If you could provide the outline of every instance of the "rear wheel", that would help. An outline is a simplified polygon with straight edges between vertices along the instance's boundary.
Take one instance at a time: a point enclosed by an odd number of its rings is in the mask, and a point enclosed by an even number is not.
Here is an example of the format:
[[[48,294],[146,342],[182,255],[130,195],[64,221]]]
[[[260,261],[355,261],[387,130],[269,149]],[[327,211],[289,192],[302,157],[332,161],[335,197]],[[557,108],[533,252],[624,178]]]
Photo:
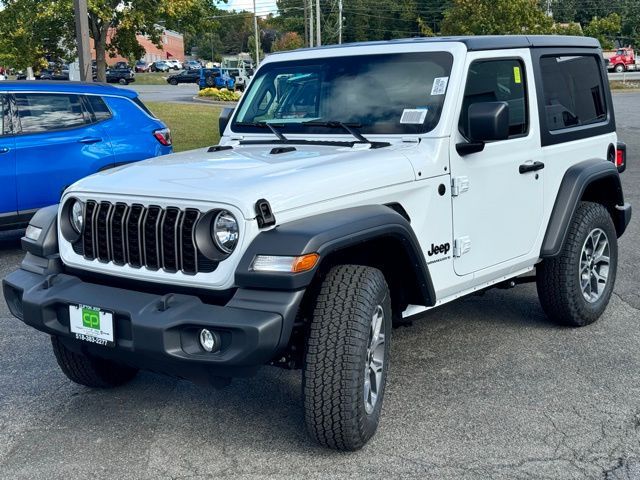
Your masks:
[[[169,83],[174,86],[178,85],[178,81],[175,79],[173,78],[169,80]]]
[[[58,365],[66,376],[74,382],[83,385],[94,388],[109,388],[122,385],[133,379],[139,370],[106,360],[92,357],[69,350],[57,337],[52,336],[51,339],[52,346]]]
[[[390,294],[383,274],[378,270],[367,266],[345,265],[334,267],[325,278],[318,295],[308,334],[303,375],[303,392],[306,424],[309,432],[321,445],[334,449],[351,451],[359,449],[373,436],[379,423],[389,362],[389,350],[391,331],[391,313]]]
[[[571,222],[568,234],[560,254],[556,257],[544,260],[537,268],[537,287],[540,300],[546,315],[559,324],[576,327],[589,325],[597,320],[605,310],[612,294],[616,278],[618,255],[617,234],[609,212],[602,204],[581,201]]]

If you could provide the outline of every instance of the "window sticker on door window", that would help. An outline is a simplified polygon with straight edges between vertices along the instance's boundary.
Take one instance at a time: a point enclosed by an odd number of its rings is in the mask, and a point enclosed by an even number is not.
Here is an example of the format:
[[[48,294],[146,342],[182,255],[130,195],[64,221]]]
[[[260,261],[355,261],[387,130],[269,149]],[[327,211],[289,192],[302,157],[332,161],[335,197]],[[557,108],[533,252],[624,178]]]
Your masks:
[[[514,80],[515,84],[522,84],[521,71],[519,66],[515,66],[513,67],[514,75]]]
[[[445,94],[449,78],[450,77],[438,77],[434,79],[431,94],[432,96],[441,95]]]
[[[424,124],[428,112],[428,108],[420,108],[418,109],[404,109],[400,122],[402,124]]]

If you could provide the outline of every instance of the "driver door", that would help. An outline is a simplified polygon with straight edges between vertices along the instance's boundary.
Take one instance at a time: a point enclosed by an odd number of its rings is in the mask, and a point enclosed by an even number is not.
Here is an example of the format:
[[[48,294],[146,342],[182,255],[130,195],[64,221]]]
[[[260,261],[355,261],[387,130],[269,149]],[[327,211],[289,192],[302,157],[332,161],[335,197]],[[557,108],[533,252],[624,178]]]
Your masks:
[[[534,84],[528,80],[533,77],[529,50],[508,51],[504,58],[481,58],[482,52],[469,54],[465,92],[459,108],[459,121],[451,143],[451,163],[454,236],[454,268],[457,275],[465,276],[500,264],[507,268],[529,253],[536,242],[542,223],[544,167],[521,173],[521,166],[530,166],[541,160],[541,151],[538,121],[530,112],[538,112]],[[468,142],[468,110],[470,105],[484,102],[507,102],[509,109],[509,137],[505,140],[487,142],[481,152],[463,155],[456,150],[456,144]]]

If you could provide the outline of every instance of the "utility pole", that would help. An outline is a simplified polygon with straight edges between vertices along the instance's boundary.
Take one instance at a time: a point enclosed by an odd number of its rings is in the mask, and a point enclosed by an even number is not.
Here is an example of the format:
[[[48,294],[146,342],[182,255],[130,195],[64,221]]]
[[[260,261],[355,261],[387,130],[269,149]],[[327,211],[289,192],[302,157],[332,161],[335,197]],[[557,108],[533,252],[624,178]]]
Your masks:
[[[314,47],[314,35],[315,37],[314,28],[314,13],[313,0],[308,0],[309,4],[309,13],[310,11],[309,20],[309,45],[311,48]]]
[[[303,0],[304,6],[303,8],[304,12],[304,39],[305,47],[309,47],[309,34],[308,13],[308,9],[309,5],[308,0]]]
[[[338,0],[339,20],[339,34],[338,43],[342,45],[343,31],[343,0]]]
[[[259,65],[260,61],[259,50],[260,52],[260,43],[259,38],[258,23],[256,5],[256,0],[253,0],[254,14],[254,27],[256,58],[256,69]]]
[[[74,0],[74,11],[76,27],[76,38],[79,61],[80,77],[81,81],[91,82],[93,79],[91,64],[91,55],[89,39],[88,13],[87,0]]]
[[[316,40],[316,44],[317,46],[321,46],[322,44],[321,33],[321,28],[320,7],[320,0],[316,0],[316,36],[317,36]]]

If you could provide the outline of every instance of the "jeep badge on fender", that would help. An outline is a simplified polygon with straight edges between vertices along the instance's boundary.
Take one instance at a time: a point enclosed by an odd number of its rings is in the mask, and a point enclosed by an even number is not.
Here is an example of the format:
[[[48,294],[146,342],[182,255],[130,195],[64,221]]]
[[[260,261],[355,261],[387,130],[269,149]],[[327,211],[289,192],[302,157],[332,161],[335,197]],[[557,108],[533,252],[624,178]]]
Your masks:
[[[310,436],[324,446],[339,450],[359,450],[376,433],[384,400],[393,322],[483,289],[535,281],[541,304],[551,322],[576,327],[592,324],[602,315],[612,295],[618,263],[618,241],[631,219],[631,207],[625,202],[616,159],[627,157],[616,135],[614,111],[599,42],[593,38],[553,36],[476,36],[398,40],[272,53],[262,62],[235,110],[224,109],[219,121],[222,137],[218,146],[163,157],[90,176],[67,188],[58,204],[36,212],[22,241],[27,254],[20,269],[4,279],[3,292],[13,315],[49,335],[61,370],[76,383],[99,388],[125,384],[142,368],[221,386],[234,377],[251,375],[264,364],[301,370],[305,422]],[[390,71],[398,81],[385,82]]]

